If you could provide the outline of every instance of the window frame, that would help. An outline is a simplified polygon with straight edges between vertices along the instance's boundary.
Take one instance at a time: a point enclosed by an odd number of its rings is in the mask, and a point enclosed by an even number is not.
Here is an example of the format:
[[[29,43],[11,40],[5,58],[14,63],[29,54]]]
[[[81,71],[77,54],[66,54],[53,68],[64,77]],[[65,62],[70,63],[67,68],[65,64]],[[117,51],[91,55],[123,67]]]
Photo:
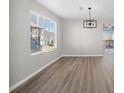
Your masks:
[[[31,55],[36,55],[41,53],[50,52],[53,51],[57,49],[57,22],[54,20],[43,15],[39,14],[35,12],[33,10],[30,10],[30,16],[31,16],[32,13],[32,14],[37,16],[37,24],[40,27],[40,25],[39,25],[39,19],[40,17],[43,18],[44,20],[46,19],[54,23],[55,26],[55,31],[54,31],[55,36],[54,36],[55,40],[54,40],[54,47],[46,50],[40,50],[33,53],[31,53],[32,50],[31,50],[31,43],[30,43],[30,53]],[[30,19],[30,28],[31,28],[32,25],[31,25],[31,19]],[[31,37],[32,34],[31,31],[30,31],[31,34],[30,36]],[[45,32],[45,27],[42,28],[44,29]],[[31,38],[30,38],[30,42],[31,42]],[[30,17],[31,18],[31,17]],[[31,30],[31,29],[30,29]],[[48,31],[49,32],[49,31]]]

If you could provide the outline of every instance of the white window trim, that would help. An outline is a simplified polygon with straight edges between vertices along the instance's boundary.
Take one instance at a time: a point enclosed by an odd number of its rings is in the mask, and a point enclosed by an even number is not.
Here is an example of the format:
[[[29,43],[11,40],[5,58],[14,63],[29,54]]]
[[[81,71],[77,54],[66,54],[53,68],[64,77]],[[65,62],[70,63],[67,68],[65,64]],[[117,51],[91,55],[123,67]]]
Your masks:
[[[43,51],[39,51],[37,52],[32,53],[29,55],[34,56],[45,52]]]
[[[55,46],[54,48],[43,51],[40,51],[32,53],[29,55],[34,56],[40,54],[51,52],[57,50],[57,48]]]

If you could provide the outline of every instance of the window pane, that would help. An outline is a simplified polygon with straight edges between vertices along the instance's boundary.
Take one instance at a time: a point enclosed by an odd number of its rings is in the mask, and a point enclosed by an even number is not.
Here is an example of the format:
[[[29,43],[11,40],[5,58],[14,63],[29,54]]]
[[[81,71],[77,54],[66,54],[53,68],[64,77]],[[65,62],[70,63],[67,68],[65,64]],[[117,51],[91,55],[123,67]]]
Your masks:
[[[113,38],[113,31],[103,31],[103,39],[106,40],[112,40]]]
[[[43,28],[44,26],[44,19],[41,17],[39,17],[39,26]]]
[[[31,14],[31,22],[35,24],[37,24],[37,16],[33,14]]]
[[[49,19],[48,26],[48,30],[50,33],[51,27],[50,21]]]
[[[48,28],[47,37],[46,42],[48,47],[50,48],[55,46],[55,23],[50,20],[49,19]]]
[[[55,30],[55,23],[53,22],[51,22],[51,27],[50,32],[54,32]]]
[[[31,53],[37,52],[42,50],[42,45],[40,43],[40,35],[41,29],[37,27],[32,27],[31,25]]]
[[[45,30],[47,30],[48,32],[49,28],[49,20],[45,19],[44,24]]]

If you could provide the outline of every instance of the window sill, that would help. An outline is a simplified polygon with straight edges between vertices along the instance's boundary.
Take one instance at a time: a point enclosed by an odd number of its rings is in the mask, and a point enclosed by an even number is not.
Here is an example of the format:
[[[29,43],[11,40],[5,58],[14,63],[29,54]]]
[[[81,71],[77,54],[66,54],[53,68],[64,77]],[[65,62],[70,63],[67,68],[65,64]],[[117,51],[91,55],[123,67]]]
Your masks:
[[[34,56],[39,54],[46,53],[56,50],[58,48],[53,47],[55,48],[53,48],[46,50],[41,51],[33,53],[31,53],[31,56]]]
[[[43,52],[49,52],[53,51],[57,49],[55,46],[54,48],[48,49]]]
[[[39,54],[44,53],[44,51],[41,51],[37,52],[31,53],[31,56],[34,56]]]

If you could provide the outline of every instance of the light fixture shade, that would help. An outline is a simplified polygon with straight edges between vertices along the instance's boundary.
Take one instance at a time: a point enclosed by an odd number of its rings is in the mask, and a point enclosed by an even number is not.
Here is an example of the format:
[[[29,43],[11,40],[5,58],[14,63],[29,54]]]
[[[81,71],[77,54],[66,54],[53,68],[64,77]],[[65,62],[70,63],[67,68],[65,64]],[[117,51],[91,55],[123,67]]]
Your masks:
[[[93,19],[87,19],[83,21],[83,27],[86,28],[97,28],[97,21]]]
[[[83,27],[86,28],[97,28],[97,20],[92,19],[91,16],[91,9],[93,8],[90,7],[88,8],[89,12],[89,19],[87,19],[83,21]]]

